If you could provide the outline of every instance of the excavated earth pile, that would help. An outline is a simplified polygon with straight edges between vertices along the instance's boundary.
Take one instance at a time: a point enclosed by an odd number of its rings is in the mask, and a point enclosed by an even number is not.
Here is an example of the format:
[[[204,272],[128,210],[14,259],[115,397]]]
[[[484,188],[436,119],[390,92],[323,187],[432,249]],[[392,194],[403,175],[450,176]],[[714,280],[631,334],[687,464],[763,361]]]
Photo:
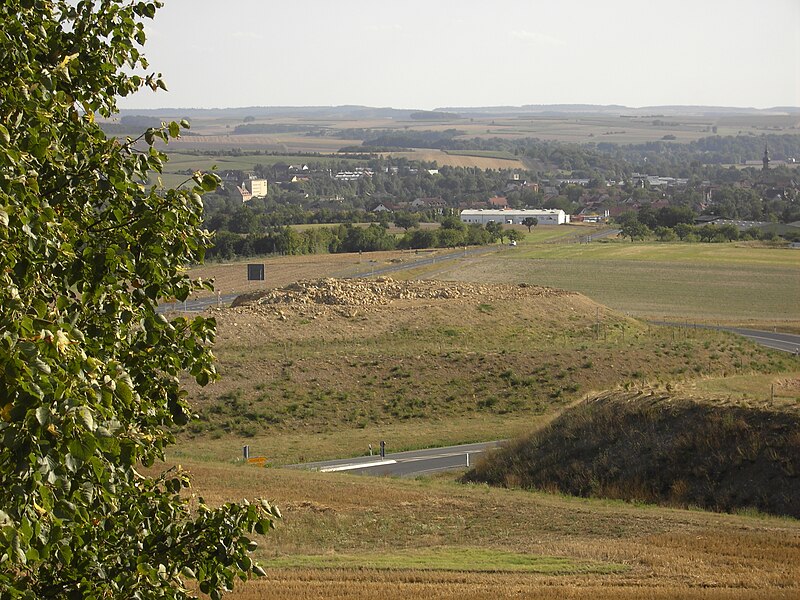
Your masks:
[[[342,280],[330,279],[298,281],[283,288],[248,294],[240,296],[232,303],[232,307],[284,304],[299,306],[317,305],[340,306],[379,306],[389,304],[396,300],[419,299],[446,299],[491,297],[495,299],[509,300],[530,297],[555,297],[573,295],[569,291],[521,284],[517,286],[484,285],[450,282],[445,283],[430,281],[395,281],[390,278]]]

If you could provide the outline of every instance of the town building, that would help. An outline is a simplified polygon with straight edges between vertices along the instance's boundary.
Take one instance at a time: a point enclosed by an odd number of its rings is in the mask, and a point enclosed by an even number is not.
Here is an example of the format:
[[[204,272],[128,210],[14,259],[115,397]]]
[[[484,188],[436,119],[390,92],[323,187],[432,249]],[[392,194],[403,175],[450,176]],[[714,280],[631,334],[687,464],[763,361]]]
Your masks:
[[[521,225],[525,219],[531,217],[536,218],[539,225],[556,225],[569,224],[570,218],[563,210],[557,209],[529,209],[507,210],[477,209],[468,209],[461,211],[460,216],[461,221],[468,224],[475,223],[484,225],[490,222]]]
[[[233,187],[240,198],[242,202],[247,202],[253,198],[263,198],[267,196],[268,190],[268,184],[266,179],[261,179],[250,177],[242,182],[241,185],[233,183]]]
[[[417,198],[410,203],[410,209],[414,212],[428,210],[432,210],[441,215],[447,207],[447,203],[441,198]]]

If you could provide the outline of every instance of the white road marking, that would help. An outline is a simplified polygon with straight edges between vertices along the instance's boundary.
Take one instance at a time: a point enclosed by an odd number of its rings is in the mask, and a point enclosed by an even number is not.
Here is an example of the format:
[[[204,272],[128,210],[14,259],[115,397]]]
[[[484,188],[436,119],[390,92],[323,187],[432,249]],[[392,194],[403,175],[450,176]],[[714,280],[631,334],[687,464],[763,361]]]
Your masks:
[[[351,470],[394,464],[398,461],[394,460],[381,460],[383,461],[378,461],[366,463],[354,463],[330,467],[319,468],[319,472],[331,472]]]

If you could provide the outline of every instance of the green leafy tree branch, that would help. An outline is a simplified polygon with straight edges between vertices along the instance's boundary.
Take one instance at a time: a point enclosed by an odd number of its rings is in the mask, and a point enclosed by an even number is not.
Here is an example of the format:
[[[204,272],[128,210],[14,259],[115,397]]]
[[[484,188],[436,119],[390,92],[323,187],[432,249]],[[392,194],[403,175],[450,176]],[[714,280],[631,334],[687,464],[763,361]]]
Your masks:
[[[202,227],[202,193],[217,188],[216,176],[196,172],[185,189],[167,189],[147,182],[161,172],[166,156],[155,145],[178,137],[187,123],[172,122],[146,131],[139,139],[107,139],[94,119],[115,114],[116,100],[143,87],[166,88],[159,75],[131,74],[149,68],[140,50],[145,41],[143,20],[153,17],[161,2],[9,0],[0,6],[0,335],[0,598],[193,598],[184,581],[195,579],[203,593],[217,599],[238,580],[264,572],[249,557],[255,546],[250,534],[267,532],[280,513],[267,502],[232,504],[212,508],[199,498],[186,497],[190,477],[179,468],[147,477],[140,470],[162,460],[176,428],[188,422],[190,410],[179,378],[188,374],[203,386],[216,377],[211,348],[216,332],[213,318],[167,318],[156,310],[159,299],[183,299],[205,283],[189,280],[184,265],[202,260],[211,237]]]

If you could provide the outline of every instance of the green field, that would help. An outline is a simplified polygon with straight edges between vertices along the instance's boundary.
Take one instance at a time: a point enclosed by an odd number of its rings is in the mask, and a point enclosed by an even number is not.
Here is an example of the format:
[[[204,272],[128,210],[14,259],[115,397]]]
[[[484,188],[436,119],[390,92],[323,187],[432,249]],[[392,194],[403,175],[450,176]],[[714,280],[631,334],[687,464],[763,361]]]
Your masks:
[[[781,248],[752,247],[742,244],[672,244],[615,242],[587,244],[537,244],[527,240],[520,246],[458,266],[436,266],[435,277],[462,281],[503,282],[513,281],[561,288],[580,292],[603,304],[638,317],[732,323],[774,325],[800,322],[800,251]]]
[[[594,261],[612,260],[681,263],[728,264],[794,267],[800,274],[800,252],[784,247],[767,247],[756,245],[724,243],[715,244],[701,243],[632,243],[625,241],[613,241],[588,244],[564,245],[541,247],[523,244],[512,258],[517,259],[564,259]]]
[[[560,575],[571,574],[605,574],[627,571],[626,565],[592,562],[583,562],[561,557],[551,557],[487,549],[446,547],[442,548],[409,550],[399,552],[381,553],[310,555],[292,555],[270,560],[269,565],[273,568],[297,567],[308,568],[362,568],[389,570],[408,569],[442,571],[496,572],[517,572]]]

